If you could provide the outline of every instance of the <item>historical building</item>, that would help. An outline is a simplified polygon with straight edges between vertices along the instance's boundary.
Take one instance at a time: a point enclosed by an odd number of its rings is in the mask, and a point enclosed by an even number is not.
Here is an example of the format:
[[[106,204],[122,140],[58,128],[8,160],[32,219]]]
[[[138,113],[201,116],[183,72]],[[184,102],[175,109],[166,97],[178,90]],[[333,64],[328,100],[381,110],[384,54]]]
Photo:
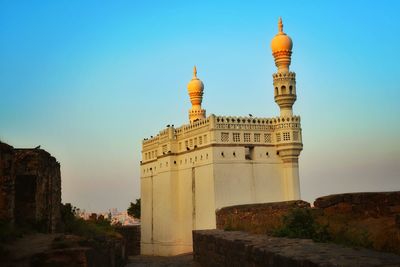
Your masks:
[[[0,220],[5,221],[22,226],[30,226],[44,232],[55,232],[60,229],[61,185],[60,165],[54,157],[44,150],[39,148],[31,149],[16,149],[4,143],[0,142]]]
[[[141,222],[141,253],[151,255],[174,255],[192,251],[192,229],[216,229],[215,210],[230,205],[270,202],[300,199],[298,158],[303,146],[300,122],[300,117],[292,114],[292,107],[296,99],[296,88],[295,73],[288,70],[291,62],[292,39],[284,33],[282,21],[279,19],[279,33],[272,39],[271,46],[277,70],[273,77],[275,102],[280,106],[280,116],[271,118],[219,116],[215,115],[206,116],[206,112],[201,106],[204,89],[203,82],[199,79],[195,68],[192,80],[188,83],[188,90],[192,107],[189,111],[189,119],[190,123],[177,128],[171,126],[161,131],[154,137],[144,140],[142,146],[141,177],[141,199],[142,203]]]

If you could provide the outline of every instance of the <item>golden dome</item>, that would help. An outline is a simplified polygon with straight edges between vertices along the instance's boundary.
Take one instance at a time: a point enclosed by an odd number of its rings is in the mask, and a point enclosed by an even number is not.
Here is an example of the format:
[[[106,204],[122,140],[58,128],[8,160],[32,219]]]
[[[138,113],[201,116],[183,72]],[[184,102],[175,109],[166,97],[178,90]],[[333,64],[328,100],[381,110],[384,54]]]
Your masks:
[[[280,51],[291,51],[293,46],[293,44],[291,38],[283,32],[283,25],[282,20],[283,19],[279,18],[278,27],[279,31],[277,35],[273,38],[271,42],[271,46],[272,52],[273,54]]]
[[[197,78],[197,71],[196,66],[194,66],[193,77],[191,81],[189,82],[187,86],[189,93],[200,92],[202,93],[204,88],[204,85],[202,81]]]

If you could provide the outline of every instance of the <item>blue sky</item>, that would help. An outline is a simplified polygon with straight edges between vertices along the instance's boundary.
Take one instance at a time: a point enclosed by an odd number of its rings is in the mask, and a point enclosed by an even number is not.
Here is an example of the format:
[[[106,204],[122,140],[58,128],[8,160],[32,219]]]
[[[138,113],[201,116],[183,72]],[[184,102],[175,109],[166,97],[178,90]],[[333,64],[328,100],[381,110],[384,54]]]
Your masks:
[[[300,161],[300,174],[303,199],[311,201],[318,196],[338,192],[400,190],[400,89],[399,76],[400,19],[397,13],[400,8],[398,1],[117,1],[14,1],[0,0],[0,139],[16,147],[34,147],[40,145],[55,156],[62,164],[63,200],[84,209],[98,211],[116,207],[124,210],[139,194],[139,165],[141,139],[155,134],[167,124],[180,125],[187,122],[187,111],[191,107],[185,86],[191,78],[193,65],[197,64],[199,77],[205,84],[204,108],[210,113],[221,115],[248,115],[270,117],[278,115],[279,111],[273,99],[272,74],[275,68],[269,45],[277,30],[277,19],[282,15],[285,31],[292,37],[294,44],[291,69],[297,73],[298,98],[293,111],[302,117],[304,149]]]

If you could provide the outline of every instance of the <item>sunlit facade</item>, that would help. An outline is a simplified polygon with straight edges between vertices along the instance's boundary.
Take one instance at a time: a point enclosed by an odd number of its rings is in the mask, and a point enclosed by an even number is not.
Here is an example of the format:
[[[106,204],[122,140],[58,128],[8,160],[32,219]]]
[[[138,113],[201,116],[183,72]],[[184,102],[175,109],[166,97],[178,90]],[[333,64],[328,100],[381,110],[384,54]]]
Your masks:
[[[296,99],[296,86],[295,73],[289,71],[292,49],[292,40],[283,31],[283,23],[279,19],[279,33],[272,39],[271,46],[277,70],[273,77],[275,102],[280,106],[280,116],[271,118],[220,116],[214,115],[206,116],[206,111],[202,107],[202,99],[204,91],[204,84],[197,76],[197,71],[195,67],[193,78],[187,85],[192,107],[189,111],[189,123],[180,127],[169,126],[154,137],[144,140],[142,146],[141,177],[141,253],[147,255],[175,255],[192,251],[192,229],[216,229],[215,210],[232,205],[270,202],[300,199],[298,159],[303,146],[300,117],[293,115],[292,107]]]

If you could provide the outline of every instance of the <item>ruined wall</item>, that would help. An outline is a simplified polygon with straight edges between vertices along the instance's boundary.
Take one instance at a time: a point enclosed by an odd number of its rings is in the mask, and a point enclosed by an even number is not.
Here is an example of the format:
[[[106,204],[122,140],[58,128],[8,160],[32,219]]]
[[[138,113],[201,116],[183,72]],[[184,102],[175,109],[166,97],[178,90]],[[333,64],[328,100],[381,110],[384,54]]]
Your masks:
[[[361,215],[374,217],[387,216],[392,216],[400,214],[400,191],[396,191],[392,192],[376,192],[354,193],[350,193],[330,195],[317,198],[314,203],[315,208],[321,209],[327,214],[336,214],[355,213]]]
[[[295,200],[293,201],[275,202],[271,203],[253,204],[240,205],[222,208],[216,212],[217,222],[217,229],[226,230],[240,230],[252,233],[269,234],[275,229],[281,226],[283,216],[285,215],[294,208],[310,208],[310,203],[300,200]]]
[[[356,249],[325,243],[316,243],[311,240],[305,239],[293,239],[272,237],[265,235],[256,235],[243,232],[230,232],[218,230],[199,230],[193,232],[193,242],[194,260],[202,266],[213,267],[230,266],[250,266],[254,267],[258,266],[281,267],[307,267],[366,266],[400,266],[400,256],[388,253],[383,253],[365,249]]]
[[[7,221],[14,223],[14,188],[15,184],[14,161],[14,152],[13,147],[1,142],[0,143],[0,220]]]
[[[331,242],[353,246],[372,248],[376,250],[396,253],[400,255],[400,191],[395,192],[380,192],[350,193],[331,195],[318,198],[314,203],[314,207],[311,209],[309,203],[302,201],[297,201],[234,206],[224,208],[216,212],[217,218],[217,228],[223,230],[231,230],[245,231],[251,233],[274,235],[279,228],[283,225],[283,218],[294,208],[304,208],[309,210],[312,215],[316,225],[325,231],[324,238],[328,238]]]
[[[60,216],[61,198],[61,182],[60,165],[55,158],[45,151],[41,149],[16,149],[4,143],[0,143],[0,219],[5,219],[20,225],[30,225],[44,232],[54,232],[59,229],[61,222]]]
[[[134,225],[130,226],[118,226],[115,228],[117,232],[121,234],[123,237],[126,243],[126,252],[127,256],[131,256],[140,255],[140,246],[141,234],[140,225]]]
[[[15,149],[15,164],[16,186],[15,200],[16,204],[15,215],[17,222],[29,221],[33,219],[41,229],[47,232],[54,232],[58,229],[60,222],[61,186],[60,164],[47,152],[41,149]],[[31,197],[33,202],[28,204]]]

